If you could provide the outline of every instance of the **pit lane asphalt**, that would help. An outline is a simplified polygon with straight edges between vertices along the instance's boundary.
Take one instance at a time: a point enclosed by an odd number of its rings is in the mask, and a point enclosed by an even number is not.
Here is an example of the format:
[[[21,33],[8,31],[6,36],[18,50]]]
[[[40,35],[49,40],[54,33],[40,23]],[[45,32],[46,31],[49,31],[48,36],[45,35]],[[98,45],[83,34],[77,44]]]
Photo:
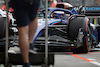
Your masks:
[[[96,67],[100,67],[100,48],[95,49],[97,50],[92,50],[92,51],[86,54],[74,54],[71,52],[67,52],[61,53],[63,52],[57,53],[55,53],[55,62],[54,67]],[[18,66],[13,65],[12,67],[23,67],[20,65],[16,65]],[[30,66],[33,67],[42,67],[40,66]],[[0,67],[4,67],[2,64]],[[52,65],[49,67],[53,67]]]
[[[92,51],[87,54],[73,54],[72,52],[68,52],[64,55],[55,55],[55,67],[100,67],[100,50],[95,50],[93,51]]]

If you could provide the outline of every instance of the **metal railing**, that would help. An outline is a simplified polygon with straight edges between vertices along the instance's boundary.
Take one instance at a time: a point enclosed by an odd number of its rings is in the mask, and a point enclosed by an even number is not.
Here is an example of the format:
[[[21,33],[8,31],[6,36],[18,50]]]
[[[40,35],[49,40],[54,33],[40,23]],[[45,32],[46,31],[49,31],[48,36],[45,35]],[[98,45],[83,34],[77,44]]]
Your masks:
[[[6,45],[5,49],[6,47],[5,52],[5,67],[9,66],[8,65],[8,33],[9,35],[8,30],[8,0],[6,0]]]
[[[46,28],[45,35],[45,67],[48,67],[48,25],[47,21],[48,17],[47,14],[48,16],[48,0],[46,0],[46,24],[45,22],[46,27],[45,30]]]

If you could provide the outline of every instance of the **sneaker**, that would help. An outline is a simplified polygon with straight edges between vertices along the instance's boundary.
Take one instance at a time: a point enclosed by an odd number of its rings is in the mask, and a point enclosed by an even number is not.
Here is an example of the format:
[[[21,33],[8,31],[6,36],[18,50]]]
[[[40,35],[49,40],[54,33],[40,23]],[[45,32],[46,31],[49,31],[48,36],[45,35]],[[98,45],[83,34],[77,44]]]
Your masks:
[[[29,53],[36,54],[37,54],[36,50],[34,50],[34,45],[32,44],[30,44]]]
[[[33,50],[29,50],[29,53],[36,54],[37,54],[37,51]]]
[[[30,43],[29,45],[29,49],[33,50],[34,46],[33,43]]]
[[[30,63],[25,63],[24,62],[23,67],[30,67]]]

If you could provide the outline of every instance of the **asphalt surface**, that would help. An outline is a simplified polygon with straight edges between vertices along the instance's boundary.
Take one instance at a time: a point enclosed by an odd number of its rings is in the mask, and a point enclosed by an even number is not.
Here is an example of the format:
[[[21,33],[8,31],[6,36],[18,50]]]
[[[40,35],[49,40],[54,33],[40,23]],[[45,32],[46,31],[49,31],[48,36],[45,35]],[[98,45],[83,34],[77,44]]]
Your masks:
[[[61,52],[59,53],[60,52],[55,53],[55,54],[54,58],[55,56],[54,67],[100,67],[100,48],[96,48],[98,49],[93,50],[90,52],[86,54],[74,54],[71,52]],[[12,67],[22,67],[22,65],[12,65]],[[42,67],[40,65],[38,66],[33,66],[35,65],[31,66],[32,67]],[[1,63],[0,67],[4,67]],[[49,67],[53,67],[51,64]]]
[[[71,53],[67,53],[64,55],[55,55],[55,60],[56,58],[55,63],[55,67],[100,67],[100,51],[92,51],[94,52],[90,52],[87,54],[74,54],[70,52]]]

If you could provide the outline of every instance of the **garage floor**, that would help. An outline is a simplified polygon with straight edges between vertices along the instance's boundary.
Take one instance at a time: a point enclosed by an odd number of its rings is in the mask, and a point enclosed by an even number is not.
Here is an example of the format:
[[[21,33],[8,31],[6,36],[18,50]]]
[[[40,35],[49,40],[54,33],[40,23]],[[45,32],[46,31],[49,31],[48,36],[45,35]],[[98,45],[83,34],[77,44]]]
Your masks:
[[[100,67],[100,48],[98,48],[92,51],[87,54],[74,54],[71,52],[65,52],[61,53],[63,52],[59,53],[55,53],[55,63],[54,67]],[[12,67],[23,67],[20,65],[16,65],[18,66],[13,65]],[[42,67],[40,66],[30,66],[33,67]],[[0,67],[4,67],[1,63]],[[53,67],[51,64],[50,67]]]
[[[90,52],[87,54],[77,54],[67,53],[64,55],[55,55],[55,61],[56,59],[55,63],[55,67],[100,67],[100,51],[93,51],[95,52]]]

